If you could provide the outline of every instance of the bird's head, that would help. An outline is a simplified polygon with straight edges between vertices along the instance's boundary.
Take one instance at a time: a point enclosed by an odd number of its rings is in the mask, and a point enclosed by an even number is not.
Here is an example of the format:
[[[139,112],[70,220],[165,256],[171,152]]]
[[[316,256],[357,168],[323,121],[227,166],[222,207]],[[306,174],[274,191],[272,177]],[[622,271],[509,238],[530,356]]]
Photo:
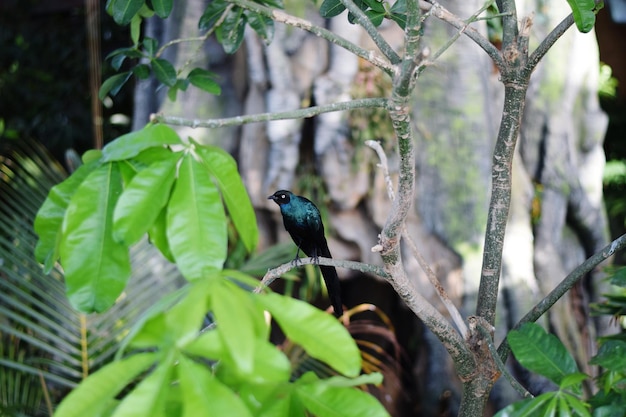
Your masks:
[[[272,195],[267,198],[270,199],[280,206],[284,205],[289,203],[293,195],[290,191],[284,190],[281,190],[277,191]]]

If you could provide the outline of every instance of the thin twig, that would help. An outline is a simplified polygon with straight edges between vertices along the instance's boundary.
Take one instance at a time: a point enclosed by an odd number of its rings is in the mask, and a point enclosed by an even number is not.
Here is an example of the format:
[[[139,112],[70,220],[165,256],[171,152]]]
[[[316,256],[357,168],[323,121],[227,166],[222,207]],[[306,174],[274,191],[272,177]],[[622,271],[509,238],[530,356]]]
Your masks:
[[[432,269],[417,247],[417,246],[408,232],[405,224],[402,229],[402,237],[408,245],[414,257],[435,289],[437,294],[449,313],[453,321],[464,339],[467,337],[468,331],[467,327],[459,311],[451,300]],[[391,178],[389,172],[386,155],[380,143],[375,141],[365,141],[365,144],[374,150],[377,154],[380,160],[378,166],[382,169],[385,180],[387,186],[387,190],[390,201],[393,201],[395,197]]]
[[[201,127],[206,128],[214,128],[232,126],[237,126],[252,123],[265,122],[275,120],[296,119],[313,117],[323,113],[373,107],[387,108],[388,99],[382,98],[366,98],[357,100],[329,104],[282,112],[266,113],[225,118],[198,120],[200,119],[190,119],[173,116],[165,116],[161,114],[153,114],[150,118],[151,122],[158,123],[195,128]]]

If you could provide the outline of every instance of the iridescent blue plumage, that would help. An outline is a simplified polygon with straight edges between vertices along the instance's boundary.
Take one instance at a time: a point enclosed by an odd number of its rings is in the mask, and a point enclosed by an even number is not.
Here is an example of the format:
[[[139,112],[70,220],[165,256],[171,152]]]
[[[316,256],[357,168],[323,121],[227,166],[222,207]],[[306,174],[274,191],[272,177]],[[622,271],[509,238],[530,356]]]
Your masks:
[[[298,251],[302,250],[307,256],[315,258],[321,257],[332,258],[324,233],[324,228],[318,208],[310,200],[281,189],[268,198],[273,200],[279,205],[283,219],[284,226],[298,248],[296,259],[300,256]],[[343,312],[340,293],[340,285],[336,270],[333,266],[320,266],[321,271],[327,287],[330,300],[336,316],[341,316]]]

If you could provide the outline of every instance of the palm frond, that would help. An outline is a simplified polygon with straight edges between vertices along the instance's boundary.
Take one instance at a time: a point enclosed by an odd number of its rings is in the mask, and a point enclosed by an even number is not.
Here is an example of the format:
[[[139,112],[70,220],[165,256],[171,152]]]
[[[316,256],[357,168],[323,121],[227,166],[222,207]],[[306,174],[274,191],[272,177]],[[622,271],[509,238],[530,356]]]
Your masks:
[[[12,414],[17,414],[20,408],[30,415],[47,415],[46,407],[41,407],[43,395],[48,390],[54,403],[87,375],[113,358],[122,340],[147,309],[164,295],[178,289],[184,282],[174,265],[168,262],[145,240],[131,250],[133,274],[124,293],[113,307],[103,314],[85,315],[73,310],[65,295],[62,270],[57,266],[46,276],[33,255],[37,239],[32,227],[35,216],[50,188],[66,177],[64,170],[42,147],[32,141],[4,141],[0,142],[0,337],[0,373],[3,377],[0,388],[0,410],[11,405]],[[33,403],[38,403],[34,412]]]

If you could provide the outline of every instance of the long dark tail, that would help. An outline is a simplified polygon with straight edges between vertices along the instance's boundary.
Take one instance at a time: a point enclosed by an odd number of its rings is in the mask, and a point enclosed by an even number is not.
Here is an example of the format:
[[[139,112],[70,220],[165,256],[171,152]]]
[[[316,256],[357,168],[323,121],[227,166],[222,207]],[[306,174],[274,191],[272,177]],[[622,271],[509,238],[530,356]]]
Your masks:
[[[340,282],[335,267],[331,266],[324,266],[320,265],[321,272],[327,287],[329,298],[334,310],[335,317],[339,317],[343,314],[343,310],[341,298],[341,291]],[[327,258],[332,258],[326,242],[325,241],[320,250],[320,255]]]

